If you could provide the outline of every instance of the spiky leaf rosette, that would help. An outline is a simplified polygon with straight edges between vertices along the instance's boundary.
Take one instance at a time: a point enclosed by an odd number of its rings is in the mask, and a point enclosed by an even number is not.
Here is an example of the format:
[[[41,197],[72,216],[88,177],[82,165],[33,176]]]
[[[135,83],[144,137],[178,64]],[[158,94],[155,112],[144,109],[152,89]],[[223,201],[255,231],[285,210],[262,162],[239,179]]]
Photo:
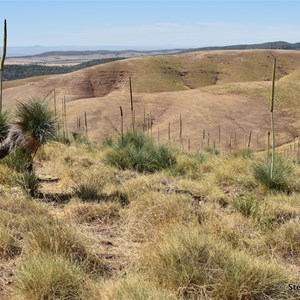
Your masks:
[[[20,102],[17,104],[16,115],[17,120],[16,124],[23,133],[25,137],[25,147],[26,147],[32,150],[36,149],[40,146],[55,138],[56,130],[56,119],[53,111],[49,107],[45,100],[36,99],[32,99],[27,102]]]

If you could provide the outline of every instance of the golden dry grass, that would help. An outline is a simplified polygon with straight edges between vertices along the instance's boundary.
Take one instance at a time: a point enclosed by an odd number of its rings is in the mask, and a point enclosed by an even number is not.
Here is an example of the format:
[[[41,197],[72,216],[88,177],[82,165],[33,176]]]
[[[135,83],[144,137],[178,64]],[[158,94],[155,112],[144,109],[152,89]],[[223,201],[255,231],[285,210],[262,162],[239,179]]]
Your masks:
[[[203,129],[210,133],[210,144],[218,144],[218,125],[221,125],[221,144],[228,149],[230,137],[233,141],[236,136],[239,147],[243,147],[251,130],[253,139],[252,150],[266,149],[266,132],[270,130],[268,111],[270,80],[272,72],[272,61],[275,56],[278,62],[277,76],[276,103],[278,126],[277,132],[281,134],[281,142],[291,141],[295,137],[300,126],[299,122],[298,83],[299,53],[295,51],[282,51],[254,50],[252,51],[213,51],[129,59],[96,66],[68,74],[7,83],[13,87],[4,91],[4,108],[11,108],[17,100],[27,100],[30,96],[45,97],[55,88],[56,94],[58,115],[60,115],[61,99],[65,95],[67,103],[67,119],[69,131],[76,131],[76,119],[80,116],[82,124],[85,110],[88,116],[89,137],[95,139],[103,138],[108,134],[117,134],[120,130],[120,119],[119,106],[123,107],[125,124],[124,128],[130,128],[129,75],[133,78],[134,103],[136,112],[137,126],[143,126],[143,110],[153,118],[153,136],[157,137],[159,129],[161,140],[167,140],[169,121],[171,125],[171,142],[179,145],[179,113],[182,113],[184,148],[188,148],[188,139],[194,151],[208,141],[201,138]],[[54,102],[50,96],[49,101]]]
[[[252,99],[267,92],[269,83],[253,81],[258,76],[268,76],[269,61],[274,53],[282,58],[278,84],[290,89],[290,84],[298,84],[296,71],[298,52],[248,51],[242,53],[232,52],[192,53],[181,56],[134,59],[92,68],[89,80],[96,80],[99,73],[105,80],[105,71],[111,70],[118,86],[107,96],[75,100],[74,96],[79,91],[80,98],[89,94],[91,90],[76,86],[76,80],[86,80],[84,71],[35,82],[36,91],[46,91],[54,83],[67,88],[60,92],[71,91],[68,105],[69,121],[82,110],[83,105],[89,104],[90,121],[96,130],[90,136],[119,129],[118,105],[124,106],[126,126],[130,126],[128,96],[122,76],[139,74],[139,81],[135,82],[135,89],[146,93],[135,93],[136,109],[140,112],[148,101],[146,112],[152,111],[155,118],[152,133],[155,139],[158,126],[163,137],[167,133],[168,123],[171,122],[171,148],[179,139],[178,111],[182,113],[186,151],[188,135],[197,136],[194,148],[202,148],[198,154],[172,149],[176,159],[176,165],[152,174],[141,173],[131,170],[122,170],[108,165],[106,159],[110,146],[97,143],[73,143],[66,145],[57,142],[46,146],[37,153],[34,163],[36,173],[41,179],[37,200],[28,198],[17,184],[18,173],[5,164],[0,164],[0,230],[0,297],[10,299],[197,299],[298,299],[297,291],[288,291],[288,284],[297,284],[300,279],[299,242],[299,182],[300,170],[296,144],[286,145],[281,151],[291,150],[288,159],[295,159],[287,190],[269,190],[253,177],[253,166],[265,159],[266,153],[247,154],[228,148],[228,136],[234,137],[234,128],[239,125],[242,129],[239,135],[240,147],[250,130],[260,129],[262,135],[268,130],[268,102]],[[278,131],[289,132],[281,141],[286,141],[297,133],[298,124],[288,112],[277,111]],[[214,67],[218,68],[218,82],[212,87],[203,87],[191,74],[201,68],[211,75]],[[215,155],[204,150],[215,141],[218,148],[218,124],[222,121],[221,155]],[[240,79],[252,83],[236,83],[238,69],[229,62],[234,61],[244,73],[256,58],[259,62],[251,72]],[[178,81],[178,73],[184,67],[192,68],[196,67],[184,78],[191,84],[199,85],[199,89],[187,89],[187,82]],[[97,197],[83,197],[77,190],[82,184],[94,188]],[[30,84],[7,90],[7,95],[20,95],[31,90]],[[162,75],[147,81],[147,69]],[[252,149],[264,148],[265,140],[262,136],[257,146],[254,141]],[[176,93],[168,91],[157,94],[157,90],[171,87]],[[202,128],[206,128],[206,136],[203,140]],[[210,131],[210,145],[207,139],[208,127]],[[141,125],[141,115],[137,123]]]
[[[297,271],[300,267],[299,256],[299,221],[300,213],[298,203],[299,191],[295,188],[291,194],[263,189],[253,176],[251,167],[260,159],[261,154],[250,158],[231,154],[215,156],[206,152],[204,161],[198,161],[189,153],[175,152],[179,164],[176,169],[163,170],[150,175],[128,170],[121,170],[108,166],[105,161],[106,147],[75,144],[68,146],[58,143],[49,144],[37,154],[35,161],[37,173],[46,177],[59,177],[58,182],[41,182],[40,190],[48,199],[28,199],[16,186],[14,197],[10,192],[12,187],[4,185],[0,205],[1,222],[0,249],[1,270],[0,293],[8,299],[32,299],[70,297],[77,299],[265,299],[297,299],[295,292],[287,290],[287,284],[299,281]],[[99,200],[82,200],[76,197],[73,189],[80,180],[90,182],[96,178],[101,192],[114,196]],[[117,196],[120,191],[127,197],[129,203],[125,203]],[[296,164],[291,179],[295,180],[300,171]],[[286,289],[282,294],[278,285],[284,285]],[[248,203],[254,206],[249,210]]]

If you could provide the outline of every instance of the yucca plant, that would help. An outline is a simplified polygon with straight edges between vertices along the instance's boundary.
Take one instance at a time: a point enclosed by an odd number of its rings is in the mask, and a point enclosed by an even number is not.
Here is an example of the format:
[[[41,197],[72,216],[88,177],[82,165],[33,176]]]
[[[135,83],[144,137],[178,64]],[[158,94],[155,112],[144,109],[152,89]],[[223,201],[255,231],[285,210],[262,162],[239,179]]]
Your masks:
[[[36,99],[32,99],[27,102],[18,102],[15,115],[16,117],[16,122],[12,125],[9,128],[7,136],[4,141],[0,145],[0,159],[8,155],[15,147],[23,147],[33,155],[34,155],[40,146],[55,138],[56,130],[56,121],[54,112],[49,107],[47,103],[43,100]]]
[[[56,122],[54,112],[49,108],[48,103],[43,100],[36,99],[32,99],[27,102],[19,102],[17,105],[16,118],[17,116],[17,125],[26,137],[26,143],[28,148],[33,147],[34,150],[36,150],[35,148],[40,146],[46,143],[50,140],[54,139],[56,132]]]

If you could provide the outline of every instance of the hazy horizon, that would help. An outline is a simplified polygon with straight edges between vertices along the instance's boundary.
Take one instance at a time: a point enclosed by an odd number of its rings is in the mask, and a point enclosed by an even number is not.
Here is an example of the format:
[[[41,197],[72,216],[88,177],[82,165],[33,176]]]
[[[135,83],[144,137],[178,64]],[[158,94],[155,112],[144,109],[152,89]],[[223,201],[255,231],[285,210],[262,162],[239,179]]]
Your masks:
[[[27,56],[40,54],[45,52],[56,51],[95,51],[99,50],[116,51],[134,50],[137,51],[152,51],[180,49],[191,49],[211,47],[223,47],[241,45],[262,44],[260,43],[246,43],[244,44],[234,44],[236,45],[230,44],[218,45],[194,46],[190,46],[182,47],[178,45],[155,45],[146,47],[135,45],[112,45],[114,46],[108,45],[104,45],[100,46],[90,45],[83,46],[75,45],[65,46],[67,45],[47,46],[48,45],[16,46],[9,46],[7,49],[7,57],[20,56]],[[267,41],[262,43],[282,42],[286,42],[291,43],[287,41]]]
[[[7,18],[8,28],[8,47],[30,47],[36,45],[45,45],[49,47],[60,47],[56,45],[67,47],[86,47],[90,45],[97,45],[94,47],[120,47],[126,48],[137,47],[141,49],[188,48],[261,43],[268,41],[288,41],[292,43],[300,41],[300,20],[298,16],[300,5],[299,1],[241,1],[213,0],[209,1],[175,0],[147,1],[139,0],[107,1],[101,0],[95,1],[71,0],[67,1],[25,0],[1,0],[0,21],[0,42],[2,38],[2,28],[3,20]]]

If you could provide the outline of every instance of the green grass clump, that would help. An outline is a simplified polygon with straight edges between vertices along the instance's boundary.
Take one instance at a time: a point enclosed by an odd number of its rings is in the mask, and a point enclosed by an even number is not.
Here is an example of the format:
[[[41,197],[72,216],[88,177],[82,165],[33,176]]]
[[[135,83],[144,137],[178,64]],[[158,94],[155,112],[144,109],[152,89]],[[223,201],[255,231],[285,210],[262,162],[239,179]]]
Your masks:
[[[19,174],[19,175],[17,179],[17,183],[25,193],[31,197],[34,197],[38,195],[39,185],[39,181],[35,173],[33,172],[26,172]]]
[[[290,185],[290,181],[293,169],[292,166],[287,159],[283,158],[283,157],[276,154],[274,164],[273,176],[271,179],[271,160],[270,158],[263,162],[256,164],[253,169],[253,174],[255,179],[268,189],[281,190],[285,191],[289,189]]]
[[[31,163],[31,158],[30,154],[26,149],[22,148],[15,148],[10,154],[3,159],[1,160],[1,164],[5,164],[6,165],[17,172],[21,173],[23,172],[27,172],[29,167]]]
[[[108,162],[112,165],[116,166],[121,169],[131,169],[135,170],[139,172],[153,172],[164,169],[168,168],[176,163],[175,157],[170,149],[166,146],[162,145],[158,145],[148,136],[142,132],[133,132],[135,133],[128,132],[123,136],[123,140],[120,136],[113,144],[112,149],[109,153],[108,151],[106,158]]]
[[[145,270],[151,278],[155,278],[161,285],[177,292],[179,296],[185,299],[296,299],[286,291],[280,291],[278,285],[287,285],[293,279],[293,275],[286,270],[281,264],[250,256],[246,252],[233,249],[230,245],[223,241],[218,240],[211,236],[204,234],[200,228],[192,227],[181,227],[170,234],[146,255],[145,263],[148,270]]]
[[[34,171],[30,170],[32,167],[32,159],[30,154],[27,149],[18,147],[14,149],[8,156],[1,160],[1,164],[5,164],[6,165],[13,170],[17,172],[15,183],[20,186],[23,191],[30,196],[33,197],[37,195],[39,186],[39,182],[37,177]]]
[[[195,152],[189,155],[194,158],[199,162],[202,163],[204,162],[206,158],[204,154],[202,152],[198,151],[196,152]]]
[[[209,153],[213,155],[218,155],[220,154],[220,150],[214,147],[211,147],[209,146],[204,149],[207,153]]]
[[[202,172],[200,170],[200,164],[202,163],[202,159],[203,157],[202,153],[199,152],[194,154],[190,154],[182,153],[177,155],[176,160],[176,164],[171,167],[170,170],[172,175],[175,176],[180,176],[188,178],[196,179],[201,177],[202,176]]]
[[[82,200],[87,201],[99,201],[107,199],[107,195],[104,191],[106,184],[112,183],[116,181],[114,174],[110,171],[111,167],[100,165],[94,166],[96,167],[91,167],[92,163],[87,160],[82,160],[84,161],[79,162],[81,169],[83,164],[85,167],[83,168],[89,168],[89,170],[85,170],[82,172],[76,172],[71,174],[73,180],[75,184],[73,187],[73,192],[74,196]]]
[[[250,159],[254,158],[253,157],[253,154],[251,150],[249,149],[243,149],[241,150],[234,150],[232,153],[233,157],[241,157],[245,159],[251,158]]]
[[[31,256],[26,258],[15,272],[15,278],[11,293],[18,298],[20,297],[25,300],[57,299],[73,300],[82,299],[82,293],[84,289],[84,282],[79,268],[70,262],[66,257],[59,255],[54,255],[50,253],[44,253],[38,256]]]
[[[248,217],[252,216],[255,217],[259,209],[259,203],[257,199],[252,195],[245,195],[247,196],[240,197],[232,201],[232,206],[243,215],[243,216]]]
[[[102,198],[100,193],[99,192],[99,187],[96,182],[92,180],[93,181],[87,182],[82,182],[77,184],[73,189],[74,196],[86,201],[91,200],[99,200]]]

